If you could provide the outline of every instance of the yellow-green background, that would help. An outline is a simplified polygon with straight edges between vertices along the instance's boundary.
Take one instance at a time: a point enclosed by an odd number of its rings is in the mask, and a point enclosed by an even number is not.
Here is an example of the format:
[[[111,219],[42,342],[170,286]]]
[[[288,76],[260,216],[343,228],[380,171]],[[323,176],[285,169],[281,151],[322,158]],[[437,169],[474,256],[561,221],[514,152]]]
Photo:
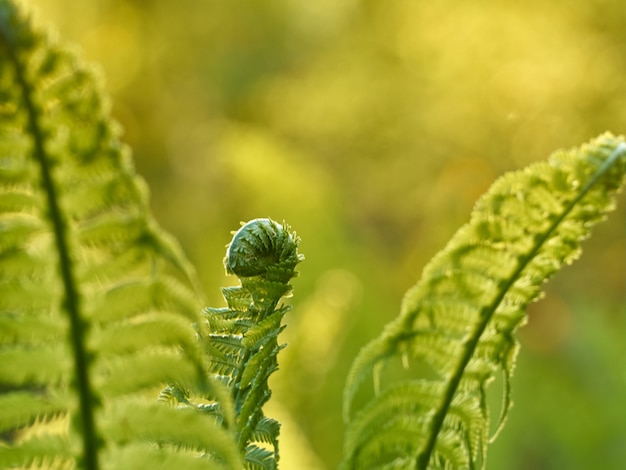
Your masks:
[[[88,61],[98,63],[113,99],[112,113],[125,129],[124,140],[132,146],[138,170],[149,182],[155,216],[181,242],[197,269],[212,305],[222,305],[219,287],[235,281],[225,278],[221,262],[225,245],[241,220],[265,216],[288,221],[303,239],[301,249],[307,258],[295,283],[294,311],[288,315],[280,371],[272,378],[273,400],[267,413],[282,420],[282,469],[335,469],[342,447],[341,392],[348,366],[357,350],[396,315],[402,294],[417,280],[424,265],[467,218],[474,201],[498,175],[546,157],[554,149],[577,145],[604,131],[624,133],[626,113],[626,8],[621,0],[472,0],[169,0],[23,0],[40,24],[50,25],[63,39],[76,45]],[[529,325],[520,332],[522,350],[514,382],[514,406],[506,429],[489,451],[489,469],[626,469],[626,202],[622,194],[618,209],[586,244],[582,260],[564,270],[549,285],[547,298],[531,308]]]

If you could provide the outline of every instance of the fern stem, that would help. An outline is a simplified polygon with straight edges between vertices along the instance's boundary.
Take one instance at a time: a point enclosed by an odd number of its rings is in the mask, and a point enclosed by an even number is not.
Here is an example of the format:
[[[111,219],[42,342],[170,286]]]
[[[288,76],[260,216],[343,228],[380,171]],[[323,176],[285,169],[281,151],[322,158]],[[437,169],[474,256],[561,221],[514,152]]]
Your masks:
[[[59,258],[59,268],[65,293],[64,304],[70,320],[70,337],[76,374],[76,386],[78,391],[83,452],[81,466],[87,470],[98,470],[98,442],[95,424],[93,406],[96,401],[89,379],[87,350],[84,342],[85,326],[81,320],[81,304],[78,290],[74,275],[73,265],[67,235],[67,225],[60,206],[58,192],[53,179],[50,158],[45,149],[45,140],[43,128],[39,120],[39,113],[33,99],[34,90],[26,77],[25,65],[21,61],[16,49],[20,45],[15,43],[11,21],[20,21],[14,17],[15,13],[13,10],[0,25],[0,31],[9,59],[15,70],[16,79],[22,90],[24,106],[27,114],[28,126],[33,142],[33,155],[41,170],[41,182],[47,197],[49,217],[53,229],[56,248]]]
[[[435,448],[438,436],[455,394],[463,376],[464,371],[470,361],[484,331],[506,294],[521,274],[569,213],[581,200],[595,184],[598,180],[618,159],[626,154],[626,144],[620,143],[590,179],[575,198],[569,203],[561,214],[553,221],[544,234],[537,238],[536,244],[527,255],[519,257],[519,265],[509,278],[503,283],[499,293],[491,304],[483,308],[481,313],[482,321],[478,323],[475,329],[468,339],[464,346],[464,351],[443,395],[443,400],[433,415],[431,423],[431,431],[428,435],[428,439],[423,449],[415,458],[414,467],[418,470],[427,470],[430,460]]]

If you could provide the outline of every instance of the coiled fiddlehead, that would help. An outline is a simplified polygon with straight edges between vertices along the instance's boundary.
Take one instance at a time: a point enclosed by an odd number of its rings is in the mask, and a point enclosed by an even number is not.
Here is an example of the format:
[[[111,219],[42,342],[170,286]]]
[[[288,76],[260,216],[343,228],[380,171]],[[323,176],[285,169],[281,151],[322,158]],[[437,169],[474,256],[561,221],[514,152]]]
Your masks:
[[[268,218],[259,218],[246,223],[235,233],[231,242],[227,248],[227,252],[224,262],[227,273],[237,275],[242,283],[242,288],[248,292],[253,298],[255,307],[267,313],[273,300],[275,306],[280,299],[291,291],[290,279],[297,275],[295,267],[303,258],[297,251],[299,240],[295,234],[290,232],[288,226],[284,226]],[[225,290],[224,294],[227,299]]]
[[[268,378],[278,368],[277,354],[286,345],[279,345],[277,338],[283,327],[280,322],[290,306],[279,305],[280,299],[291,293],[290,280],[297,275],[294,267],[304,259],[298,252],[299,239],[286,224],[282,225],[268,218],[260,218],[246,223],[237,231],[228,247],[224,262],[227,272],[238,276],[242,286],[222,288],[222,292],[228,306],[223,308],[206,308],[203,312],[210,331],[203,337],[211,363],[211,371],[231,390],[236,416],[239,447],[246,458],[246,468],[257,469],[275,469],[278,459],[278,445],[279,423],[263,415],[262,407],[272,395],[268,385]],[[260,443],[269,444],[273,450],[263,447]]]

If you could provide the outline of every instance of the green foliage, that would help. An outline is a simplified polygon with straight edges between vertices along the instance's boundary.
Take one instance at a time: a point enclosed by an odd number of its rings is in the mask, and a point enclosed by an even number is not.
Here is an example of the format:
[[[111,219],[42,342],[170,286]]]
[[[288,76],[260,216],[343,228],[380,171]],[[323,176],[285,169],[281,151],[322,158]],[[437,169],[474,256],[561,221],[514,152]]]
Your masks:
[[[547,162],[532,165],[522,171],[508,174],[497,180],[476,205],[469,223],[462,227],[447,245],[425,268],[420,282],[406,294],[399,317],[387,326],[381,335],[364,348],[353,363],[345,390],[344,405],[348,424],[344,468],[484,468],[487,446],[490,439],[486,387],[500,373],[504,380],[502,410],[495,434],[502,425],[511,406],[510,383],[519,347],[514,333],[526,320],[526,306],[541,296],[541,285],[565,264],[569,264],[580,255],[580,242],[587,237],[592,226],[614,207],[614,196],[626,173],[626,143],[607,134],[578,149],[556,152]],[[374,372],[375,396],[352,417],[352,402],[363,380]],[[407,369],[413,364],[410,377],[395,381],[381,380],[384,365],[393,359],[401,360]]]
[[[256,219],[240,228],[228,247],[225,270],[240,277],[241,286],[222,289],[227,307],[201,309],[204,301],[195,273],[176,242],[158,226],[150,214],[146,186],[137,175],[98,85],[98,77],[73,54],[30,26],[9,0],[0,0],[0,468],[157,468],[276,469],[280,423],[262,411],[271,395],[267,380],[276,371],[282,320],[289,307],[278,303],[291,292],[290,281],[301,258],[296,235],[270,219]],[[511,404],[510,382],[518,349],[515,331],[525,320],[525,307],[540,296],[542,282],[578,256],[582,238],[613,204],[613,196],[624,176],[623,140],[606,135],[579,149],[555,154],[550,161],[501,178],[479,202],[471,220],[425,269],[423,279],[407,294],[399,317],[355,359],[343,397],[348,425],[344,468],[470,468],[483,466],[490,432],[486,387],[500,373],[503,384],[503,403],[495,434],[502,427]],[[348,130],[329,118],[327,96],[309,95],[302,116],[273,111],[279,128],[299,140],[309,118],[323,123],[312,138],[316,152],[332,147],[329,160],[349,177],[326,181],[309,166],[296,169],[291,149],[255,130],[231,123],[220,139],[223,173],[264,195],[275,199],[274,190],[307,197],[281,197],[320,233],[317,242],[332,258],[338,230],[327,212],[350,219],[334,198],[346,190],[366,193],[369,186],[352,185],[358,174],[351,159],[334,158],[355,148],[366,156],[359,166],[396,195],[423,202],[426,195],[404,191],[417,186],[414,172],[388,159],[383,176],[376,156],[404,133],[413,136],[413,121],[371,146],[366,137],[384,121],[374,97],[343,77],[337,85],[331,77],[321,85],[340,90],[328,96],[342,108],[336,97],[349,90]],[[416,224],[399,209],[380,197],[375,208],[362,203],[350,217],[382,222],[395,244],[399,230]],[[317,321],[320,326],[305,332],[310,344],[336,351],[346,323]],[[346,281],[316,304],[342,310]],[[168,127],[197,142],[186,121],[168,118]],[[374,373],[374,397],[362,404],[363,381]],[[333,403],[317,397],[305,403],[306,409],[332,409]],[[309,172],[334,190],[323,198],[310,180]],[[294,83],[285,83],[282,108],[292,108]],[[311,389],[299,392],[314,394],[317,386],[294,372],[292,381]],[[406,110],[407,91],[416,89],[413,78],[395,99]],[[364,258],[368,276],[377,271],[402,278],[405,274],[379,269]],[[379,90],[396,89],[390,77],[376,76]],[[398,2],[389,14],[413,9],[413,2]],[[192,212],[204,200],[189,198],[184,209]],[[338,45],[349,52],[355,39],[347,36]],[[218,208],[234,216],[236,201]],[[321,351],[313,346],[309,356],[323,363]],[[426,114],[434,125],[446,113]],[[277,165],[269,165],[256,153],[260,149]],[[182,161],[187,174],[204,173]],[[314,68],[332,71],[323,57]],[[423,29],[403,27],[401,38]],[[384,49],[384,60],[402,58]],[[325,440],[339,441],[335,432],[326,432]],[[362,11],[381,18],[373,5]],[[429,163],[418,173],[435,174]],[[174,8],[197,17],[194,8]],[[255,201],[246,210],[257,210],[262,204]],[[369,84],[372,73],[359,73]],[[392,370],[396,361],[407,371]],[[354,230],[347,230],[351,249]],[[197,224],[205,242],[204,224]],[[323,216],[312,211],[323,205]],[[374,295],[385,295],[377,284]],[[171,192],[161,191],[161,203]],[[246,83],[246,90],[263,89]]]
[[[201,298],[194,272],[175,241],[160,229],[149,213],[146,186],[135,174],[128,150],[118,141],[118,130],[110,118],[93,72],[67,51],[33,28],[8,0],[0,1],[0,163],[1,167],[0,214],[0,430],[3,442],[0,448],[0,468],[74,467],[75,463],[85,469],[133,467],[132,462],[150,462],[150,468],[198,468],[196,451],[219,456],[209,468],[235,468],[241,464],[230,430],[192,413],[167,408],[155,402],[153,393],[163,382],[172,381],[207,392],[222,388],[208,374],[203,353],[194,340],[193,322],[197,322]]]
[[[198,334],[211,363],[210,370],[230,391],[235,410],[238,447],[245,458],[245,468],[252,470],[275,470],[279,459],[278,442],[280,423],[264,416],[262,408],[272,395],[267,383],[271,374],[278,369],[277,354],[285,345],[278,345],[278,335],[284,328],[280,323],[291,306],[278,306],[279,300],[290,293],[292,288],[288,281],[298,274],[294,268],[303,258],[297,251],[299,240],[286,224],[281,225],[270,219],[255,219],[242,226],[235,234],[227,250],[227,255],[224,261],[227,272],[237,275],[241,281],[241,286],[222,289],[228,307],[221,308],[208,308],[204,310],[205,321],[198,327]],[[195,407],[212,416],[218,424],[225,421],[221,397],[205,396],[195,399],[178,385],[170,385],[161,396],[165,398],[174,398],[173,402]],[[264,448],[265,443],[269,445],[272,450]]]
[[[290,222],[306,244],[307,259],[283,336],[289,347],[281,352],[280,372],[272,378],[272,416],[281,416],[281,465],[287,468],[334,469],[341,458],[342,440],[327,429],[343,429],[339,397],[354,354],[397,314],[398,298],[416,281],[425,265],[467,218],[474,202],[501,173],[541,160],[554,149],[575,146],[608,129],[624,134],[626,91],[622,0],[591,2],[563,0],[436,1],[247,1],[195,0],[132,2],[125,0],[21,0],[42,24],[51,25],[106,71],[106,84],[114,98],[114,115],[124,125],[124,140],[132,146],[137,167],[152,189],[151,206],[156,219],[179,239],[196,267],[211,306],[220,306],[219,287],[229,284],[218,260],[237,222],[262,215]],[[529,324],[519,331],[524,357],[530,361],[527,373],[545,383],[565,381],[578,393],[567,407],[550,408],[550,421],[585,422],[579,433],[564,433],[546,425],[539,444],[518,445],[527,436],[537,436],[538,415],[525,412],[538,403],[520,376],[515,381],[513,399],[526,411],[514,414],[519,425],[515,430],[509,423],[489,453],[489,466],[514,470],[603,468],[621,470],[625,457],[608,446],[588,446],[600,436],[626,436],[626,419],[616,419],[622,408],[606,398],[605,387],[594,387],[597,371],[609,364],[608,374],[620,385],[615,396],[626,396],[626,386],[620,373],[624,354],[601,355],[614,340],[610,332],[624,331],[626,237],[624,227],[626,193],[619,195],[619,209],[585,244],[585,257],[550,282],[545,300],[531,305]],[[589,311],[598,321],[586,355],[581,355],[578,328]],[[543,389],[545,403],[560,403],[562,393],[556,386]],[[552,458],[573,448],[579,458],[563,463]],[[595,403],[597,428],[589,425],[587,403]],[[614,447],[626,448],[623,438]]]

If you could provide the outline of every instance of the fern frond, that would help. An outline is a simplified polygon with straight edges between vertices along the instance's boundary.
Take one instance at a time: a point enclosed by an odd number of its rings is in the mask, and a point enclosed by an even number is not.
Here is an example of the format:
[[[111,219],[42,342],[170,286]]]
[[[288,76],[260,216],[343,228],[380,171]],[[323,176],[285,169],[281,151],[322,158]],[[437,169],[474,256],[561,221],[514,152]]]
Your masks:
[[[278,335],[284,329],[280,322],[291,307],[277,305],[282,297],[291,291],[290,280],[297,275],[295,267],[303,258],[297,251],[299,240],[290,229],[269,219],[255,219],[242,226],[228,246],[225,264],[227,272],[237,274],[242,285],[222,289],[228,308],[206,308],[204,311],[208,333],[198,333],[211,362],[211,373],[229,387],[234,405],[239,449],[244,456],[244,469],[275,469],[279,458],[278,447],[279,423],[264,416],[262,408],[271,395],[268,385],[269,376],[278,369],[277,355],[284,345],[278,345]],[[220,407],[213,404],[204,407],[183,393],[178,393],[179,398],[171,400],[177,389],[170,387],[164,394],[164,399],[195,407],[204,413],[215,416],[218,422],[222,419]],[[272,450],[255,444],[271,444]]]
[[[206,361],[192,324],[199,325],[203,297],[193,269],[176,242],[156,224],[149,211],[147,185],[135,174],[129,150],[120,143],[118,126],[109,118],[109,105],[99,88],[97,76],[74,55],[32,27],[10,0],[0,1],[0,263],[0,467],[46,467],[118,468],[124,460],[156,463],[152,468],[165,468],[156,462],[190,462],[185,468],[241,468],[232,400],[223,386],[209,376]],[[220,401],[221,424],[149,399],[145,395],[173,382],[182,388],[197,390]],[[69,425],[56,430],[44,424],[59,416],[67,416]]]
[[[420,282],[407,292],[398,318],[387,326],[379,337],[363,348],[353,363],[344,392],[344,414],[349,422],[343,468],[471,468],[484,466],[488,440],[489,418],[485,395],[487,386],[499,372],[504,378],[504,404],[497,428],[502,426],[510,406],[510,381],[519,348],[514,333],[526,320],[525,307],[540,297],[542,284],[564,265],[579,257],[581,241],[589,235],[590,228],[614,207],[614,195],[623,183],[626,172],[626,145],[622,139],[606,134],[579,148],[557,152],[546,162],[501,177],[476,204],[469,223],[461,228],[447,245],[425,268]],[[380,370],[392,359],[401,359],[404,364],[415,364],[419,377],[381,386]],[[353,416],[352,402],[364,379],[372,373],[376,384],[374,397]]]

